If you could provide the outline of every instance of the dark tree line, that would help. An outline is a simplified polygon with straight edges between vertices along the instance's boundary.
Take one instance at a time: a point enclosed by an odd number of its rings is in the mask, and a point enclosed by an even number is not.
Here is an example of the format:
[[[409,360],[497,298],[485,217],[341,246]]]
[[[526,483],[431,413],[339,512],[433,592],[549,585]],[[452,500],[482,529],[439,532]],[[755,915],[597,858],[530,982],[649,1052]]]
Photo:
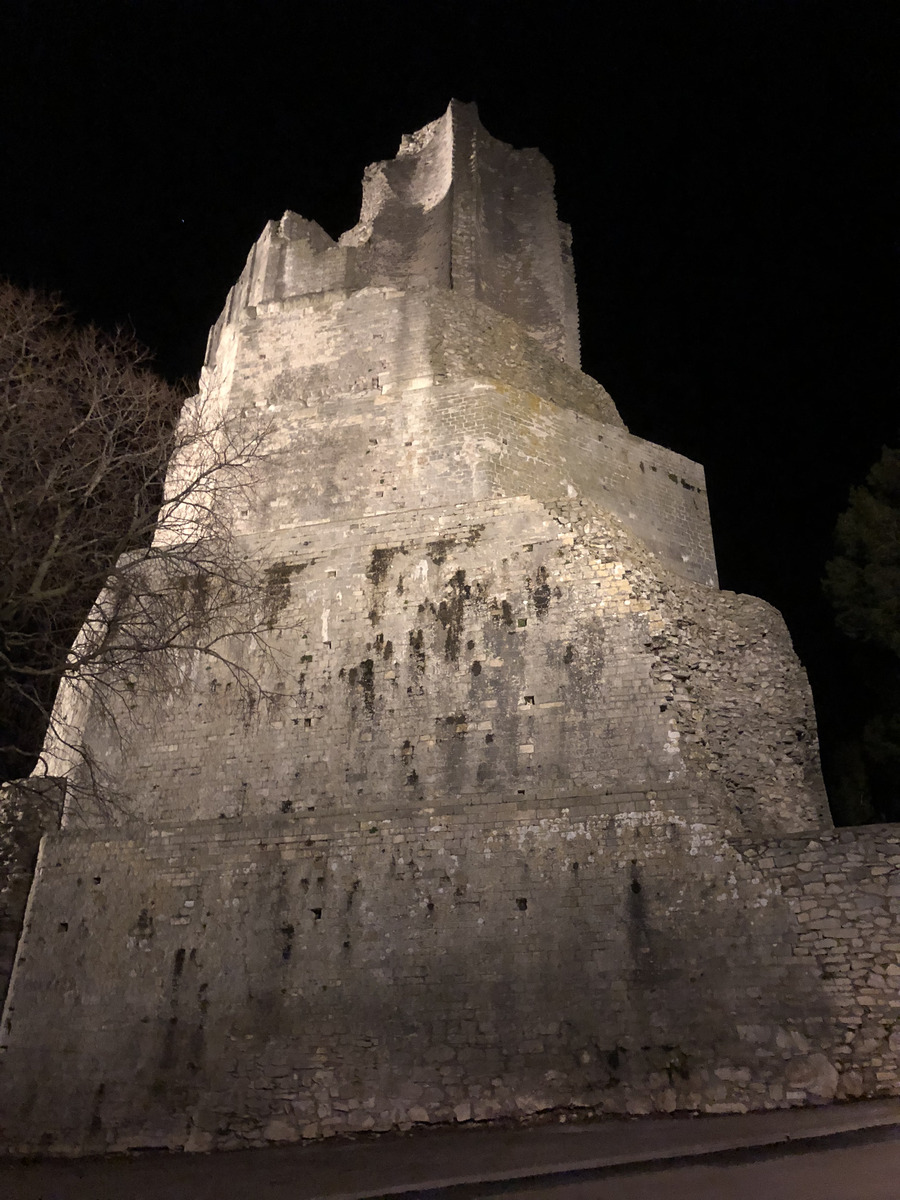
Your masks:
[[[831,797],[836,819],[846,824],[878,820],[900,820],[900,449],[885,448],[863,485],[852,489],[848,508],[839,518],[835,536],[836,554],[827,566],[825,589],[841,631],[851,640],[850,677],[853,693],[846,706],[847,725],[834,750],[837,784]]]

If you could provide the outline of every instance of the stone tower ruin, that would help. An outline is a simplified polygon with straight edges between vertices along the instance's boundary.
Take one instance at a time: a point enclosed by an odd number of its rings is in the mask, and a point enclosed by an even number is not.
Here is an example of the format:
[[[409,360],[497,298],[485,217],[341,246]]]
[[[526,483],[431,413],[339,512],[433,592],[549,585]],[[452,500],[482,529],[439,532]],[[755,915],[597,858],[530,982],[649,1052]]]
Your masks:
[[[204,1149],[571,1109],[602,1111],[737,1111],[897,1090],[895,917],[889,882],[900,853],[892,830],[833,831],[821,780],[811,695],[780,615],[761,600],[719,591],[702,467],[628,433],[607,391],[579,370],[579,332],[569,230],[557,219],[551,168],[537,150],[516,150],[490,137],[472,106],[453,102],[443,116],[403,141],[396,158],[366,170],[360,223],[337,240],[292,212],[266,226],[210,337],[203,385],[227,411],[258,410],[272,418],[276,451],[249,506],[233,515],[244,549],[279,587],[281,701],[247,719],[213,665],[198,662],[188,694],[175,695],[127,753],[105,742],[97,714],[84,715],[84,734],[132,802],[125,817],[83,814],[44,838],[3,1020],[0,1098],[5,1146],[68,1153],[146,1146]]]

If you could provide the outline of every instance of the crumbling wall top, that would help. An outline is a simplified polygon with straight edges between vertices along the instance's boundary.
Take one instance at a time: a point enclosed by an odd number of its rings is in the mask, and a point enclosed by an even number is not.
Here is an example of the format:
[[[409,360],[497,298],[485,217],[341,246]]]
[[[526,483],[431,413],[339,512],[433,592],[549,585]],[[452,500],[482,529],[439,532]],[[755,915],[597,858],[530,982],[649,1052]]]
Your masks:
[[[395,159],[372,164],[365,170],[360,221],[335,242],[321,227],[290,212],[269,223],[248,257],[247,264],[210,339],[210,361],[214,355],[222,325],[237,320],[242,310],[273,300],[337,290],[352,292],[372,285],[412,289],[440,286],[478,300],[513,319],[548,350],[573,367],[580,366],[577,308],[569,228],[557,219],[552,167],[537,149],[517,150],[493,138],[482,126],[475,105],[452,100],[443,116],[403,139]]]

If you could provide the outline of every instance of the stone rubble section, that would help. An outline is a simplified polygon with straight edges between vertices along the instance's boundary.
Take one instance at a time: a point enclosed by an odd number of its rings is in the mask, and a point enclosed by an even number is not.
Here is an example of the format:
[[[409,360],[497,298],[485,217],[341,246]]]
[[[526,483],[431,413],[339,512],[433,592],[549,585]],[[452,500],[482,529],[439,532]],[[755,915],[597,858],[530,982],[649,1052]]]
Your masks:
[[[793,957],[806,963],[811,974],[818,976],[834,1016],[833,1044],[824,1046],[821,1039],[795,1043],[806,1055],[790,1065],[787,1099],[796,1103],[812,1091],[822,1100],[845,1100],[877,1095],[897,1095],[899,1081],[898,1058],[900,1054],[900,939],[897,926],[900,913],[900,831],[896,826],[884,825],[851,829],[823,830],[814,834],[734,843],[744,859],[755,871],[778,876],[781,894],[793,917]],[[766,1049],[767,1038],[760,1033],[761,1054],[777,1052],[778,1044]]]
[[[452,103],[446,115],[405,141],[396,160],[368,170],[360,223],[337,242],[292,213],[267,227],[211,336],[202,386],[219,412],[262,414],[273,434],[252,502],[232,514],[245,554],[259,565],[278,654],[269,662],[238,641],[227,652],[261,677],[271,698],[252,711],[236,700],[222,667],[197,659],[181,694],[132,698],[137,733],[123,750],[94,711],[72,720],[115,782],[120,809],[68,806],[62,830],[44,836],[1,1028],[0,1144],[17,1151],[74,1154],[155,1146],[195,1151],[553,1112],[733,1112],[897,1093],[897,832],[832,830],[820,775],[812,696],[780,615],[763,601],[718,590],[702,466],[627,433],[606,390],[578,370],[578,330],[568,233],[557,219],[550,168],[537,152],[505,148],[482,130],[472,107]]]
[[[820,769],[814,707],[805,673],[794,653],[787,628],[779,612],[758,598],[691,585],[671,576],[621,524],[582,501],[570,501],[549,507],[559,521],[593,554],[620,564],[622,583],[629,589],[631,613],[645,612],[646,651],[653,656],[652,680],[664,686],[662,698],[686,766],[707,775],[704,790],[720,798],[717,821],[731,832],[746,831],[763,833],[829,826],[830,820]]]

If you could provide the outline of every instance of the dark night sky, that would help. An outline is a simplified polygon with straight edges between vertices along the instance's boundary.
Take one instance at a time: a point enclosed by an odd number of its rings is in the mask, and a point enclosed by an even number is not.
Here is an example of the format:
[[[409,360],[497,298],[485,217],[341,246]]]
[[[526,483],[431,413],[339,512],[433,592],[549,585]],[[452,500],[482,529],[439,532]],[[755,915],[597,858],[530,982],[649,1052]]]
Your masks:
[[[560,215],[573,226],[585,369],[608,387],[631,431],[705,463],[722,586],[761,595],[782,609],[812,678],[826,742],[852,707],[819,584],[836,517],[885,442],[898,442],[897,263],[898,6],[887,0],[547,0],[418,0],[414,3],[191,0],[3,0],[0,16],[0,162],[0,275],[59,290],[80,315],[104,324],[128,320],[170,377],[198,372],[208,331],[264,222],[291,208],[337,235],[357,220],[363,166],[395,154],[400,137],[442,114],[451,95],[476,100],[488,131],[513,145],[538,145],[556,168]]]

